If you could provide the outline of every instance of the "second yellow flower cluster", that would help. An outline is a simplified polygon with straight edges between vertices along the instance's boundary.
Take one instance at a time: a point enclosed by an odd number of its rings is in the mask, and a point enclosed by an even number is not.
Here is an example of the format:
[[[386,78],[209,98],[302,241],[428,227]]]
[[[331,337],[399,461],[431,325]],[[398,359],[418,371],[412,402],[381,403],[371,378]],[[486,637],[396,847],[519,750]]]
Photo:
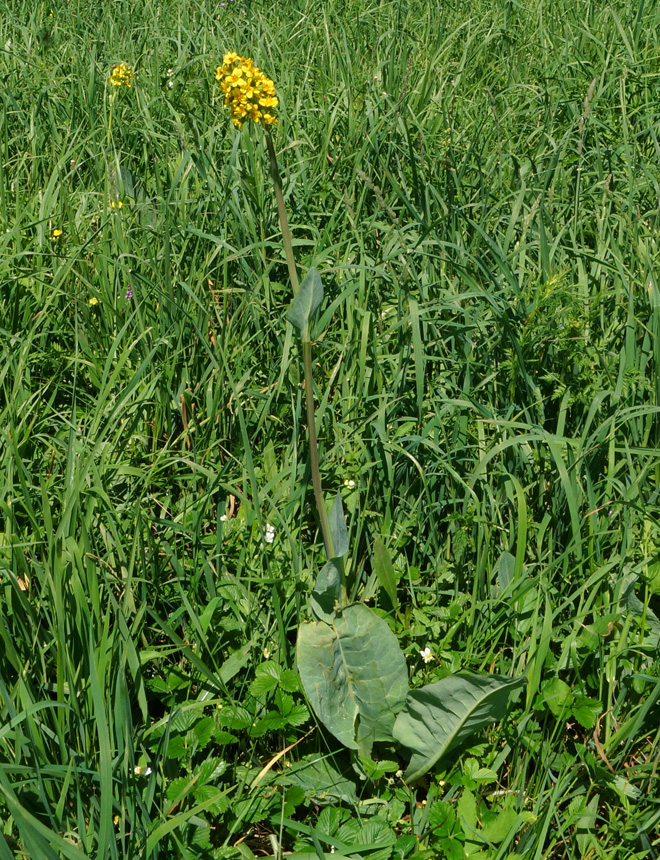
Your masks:
[[[230,109],[230,115],[236,127],[241,128],[246,118],[269,125],[277,122],[277,118],[268,109],[278,107],[278,102],[273,81],[266,77],[253,63],[252,59],[242,57],[233,52],[227,52],[223,59],[223,65],[217,68],[216,80],[220,82],[220,88],[224,95],[224,105]]]
[[[126,86],[131,88],[133,77],[133,71],[123,62],[122,62],[113,66],[109,80],[112,85],[116,87]]]

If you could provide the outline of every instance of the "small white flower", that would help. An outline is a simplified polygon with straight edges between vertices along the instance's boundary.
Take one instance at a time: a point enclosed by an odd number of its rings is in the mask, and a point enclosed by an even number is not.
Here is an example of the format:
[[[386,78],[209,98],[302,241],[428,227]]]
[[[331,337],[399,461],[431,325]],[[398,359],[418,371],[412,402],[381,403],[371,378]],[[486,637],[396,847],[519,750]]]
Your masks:
[[[355,481],[351,479],[348,479],[344,481],[344,486],[349,489],[354,489],[356,485]]]
[[[224,514],[220,516],[220,521],[222,522],[226,522],[227,520],[227,515]]]
[[[330,853],[333,854],[335,853],[335,846],[333,845],[331,845],[330,849]]]
[[[427,664],[433,660],[433,655],[431,651],[430,647],[426,646],[424,650],[418,651],[425,664]]]
[[[172,77],[173,73],[173,69],[171,68],[167,70],[167,77]]]
[[[148,776],[152,773],[152,769],[147,766],[135,766],[134,773],[139,776]]]
[[[263,652],[263,656],[265,659],[269,659],[271,655],[271,653],[269,649],[268,648],[264,648],[262,654]]]
[[[168,86],[169,88],[173,88],[174,84],[175,83],[171,80],[168,81]]]
[[[265,541],[270,544],[273,543],[275,535],[275,527],[267,522],[265,532]]]

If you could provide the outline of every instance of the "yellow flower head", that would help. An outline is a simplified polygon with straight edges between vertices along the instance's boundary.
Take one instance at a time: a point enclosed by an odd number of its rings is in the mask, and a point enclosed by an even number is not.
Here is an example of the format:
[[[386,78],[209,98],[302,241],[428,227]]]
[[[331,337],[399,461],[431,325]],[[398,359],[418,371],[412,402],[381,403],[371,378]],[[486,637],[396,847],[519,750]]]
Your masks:
[[[133,77],[133,71],[123,62],[122,62],[113,66],[109,79],[111,85],[117,87],[126,86],[131,88]]]
[[[63,231],[60,229],[54,228],[56,229],[53,229],[51,238],[54,241],[58,239],[63,235]]]
[[[252,59],[242,57],[233,52],[227,52],[224,57],[222,66],[217,67],[216,79],[224,96],[224,106],[229,108],[232,121],[236,127],[241,128],[246,118],[269,125],[278,121],[270,109],[278,107],[278,102],[273,81],[266,77],[253,63]]]
[[[98,305],[98,298],[94,297],[89,298],[88,303],[91,307]]]

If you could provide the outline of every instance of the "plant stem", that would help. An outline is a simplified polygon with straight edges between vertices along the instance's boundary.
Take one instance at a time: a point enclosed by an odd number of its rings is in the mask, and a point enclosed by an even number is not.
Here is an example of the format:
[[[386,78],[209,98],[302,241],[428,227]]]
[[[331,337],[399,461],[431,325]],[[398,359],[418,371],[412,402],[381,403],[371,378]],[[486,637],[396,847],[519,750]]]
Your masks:
[[[109,112],[107,132],[106,146],[109,150],[111,143],[111,131],[112,127],[113,111],[114,101],[117,93],[115,92],[111,93],[109,99]]]
[[[318,455],[318,447],[315,422],[315,408],[314,401],[311,344],[308,333],[303,333],[302,344],[308,431],[310,448],[310,465],[316,505],[318,512],[328,561],[334,557],[334,547],[327,513],[323,496]]]
[[[302,343],[307,421],[310,452],[310,466],[316,506],[322,531],[326,555],[329,560],[334,557],[334,547],[324,500],[319,466],[318,445],[316,433],[312,359],[309,331],[305,330],[302,334]],[[270,132],[266,127],[265,134],[272,178],[274,185],[278,211],[287,261],[294,297],[298,293],[299,283],[293,252],[292,241],[282,190],[282,183],[273,142]]]
[[[293,254],[292,241],[283,195],[281,177],[279,171],[273,141],[270,132],[266,127],[265,134],[267,147],[270,163],[270,168],[275,190],[278,212],[282,233],[288,267],[294,298],[298,291],[299,283]]]

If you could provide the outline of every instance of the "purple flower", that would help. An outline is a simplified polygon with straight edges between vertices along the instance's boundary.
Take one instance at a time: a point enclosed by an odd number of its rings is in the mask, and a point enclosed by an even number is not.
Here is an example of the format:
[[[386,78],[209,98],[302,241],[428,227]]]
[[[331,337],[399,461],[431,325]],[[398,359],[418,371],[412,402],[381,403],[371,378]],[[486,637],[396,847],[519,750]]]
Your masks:
[[[125,297],[126,301],[130,301],[133,297],[133,292],[131,287],[130,284],[126,290]]]

